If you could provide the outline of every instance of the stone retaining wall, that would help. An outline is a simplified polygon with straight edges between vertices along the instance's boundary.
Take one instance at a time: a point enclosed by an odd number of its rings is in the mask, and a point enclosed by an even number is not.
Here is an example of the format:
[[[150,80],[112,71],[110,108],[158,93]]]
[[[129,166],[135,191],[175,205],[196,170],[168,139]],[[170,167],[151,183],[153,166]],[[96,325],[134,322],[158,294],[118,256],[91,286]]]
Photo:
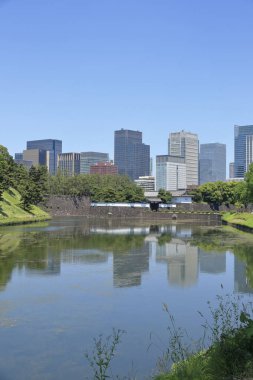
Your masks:
[[[164,210],[156,212],[149,209],[141,208],[113,207],[110,206],[106,207],[91,207],[89,197],[56,196],[51,196],[43,206],[44,210],[53,216],[85,216],[91,218],[119,218],[123,219],[154,220],[160,220],[164,221],[175,220],[181,220],[202,221],[219,224],[221,223],[220,215],[211,211],[209,206],[200,204],[182,205],[178,205],[177,208],[169,210]]]

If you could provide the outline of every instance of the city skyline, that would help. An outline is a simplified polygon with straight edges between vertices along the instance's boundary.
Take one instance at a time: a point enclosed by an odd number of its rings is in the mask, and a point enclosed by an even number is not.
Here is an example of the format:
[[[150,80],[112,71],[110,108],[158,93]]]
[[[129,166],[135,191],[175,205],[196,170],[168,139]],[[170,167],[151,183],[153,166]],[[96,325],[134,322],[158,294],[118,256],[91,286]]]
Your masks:
[[[81,166],[83,166],[82,160],[84,160],[84,155],[86,155],[87,159],[91,160],[89,166],[91,163],[115,161],[114,158],[116,157],[109,157],[109,153],[93,152],[78,152],[81,156]],[[226,155],[226,144],[215,143],[201,144],[198,140],[198,136],[195,134],[193,134],[189,131],[175,131],[169,134],[168,143],[170,145],[170,137],[174,135],[175,136],[179,135],[188,136],[196,138],[199,154],[201,150],[201,146],[210,146],[221,145],[225,147],[225,157]],[[62,140],[46,139],[44,140],[26,141],[26,145],[32,144],[32,146],[39,147],[43,146],[44,142],[58,141],[62,144]],[[120,131],[114,131],[114,135],[120,132],[126,133],[128,132],[133,134],[137,134],[142,136],[142,131],[137,131],[121,129]],[[13,157],[18,159],[17,163],[20,159],[19,155],[23,157],[25,150],[23,150],[23,153],[15,152]],[[185,153],[175,151],[175,157],[182,155]],[[81,174],[85,173],[89,173],[88,166],[86,171],[84,171],[84,167],[80,172]],[[167,155],[159,155],[155,156],[157,161],[157,157],[167,157]],[[69,152],[62,152],[63,155],[69,154]],[[225,179],[230,178],[229,172]],[[155,167],[153,174],[157,173]],[[176,144],[174,149],[178,149]],[[148,145],[142,144],[146,147]],[[199,157],[199,164],[200,162],[200,155]],[[229,165],[234,163],[232,161]],[[115,147],[115,141],[114,142],[114,149]],[[180,149],[186,149],[181,147]],[[184,147],[185,142],[182,146]],[[113,139],[115,140],[115,135]],[[170,152],[170,147],[168,148]],[[192,151],[190,154],[192,155]],[[150,160],[152,159],[150,156]],[[225,159],[226,162],[226,156]],[[148,174],[151,175],[151,173]]]
[[[249,0],[220,2],[216,0],[203,2],[199,0],[177,2],[144,0],[123,2],[113,0],[105,3],[76,0],[74,4],[70,0],[34,2],[28,1],[7,0],[0,3],[0,59],[1,63],[0,84],[0,138],[1,144],[7,147],[12,155],[24,147],[25,137],[34,140],[50,137],[64,140],[63,151],[107,151],[113,157],[113,131],[122,128],[142,131],[146,142],[151,146],[151,157],[167,153],[166,141],[170,132],[183,129],[197,134],[201,143],[227,143],[227,163],[233,161],[233,126],[252,124],[252,47],[253,36],[252,23],[253,3]]]

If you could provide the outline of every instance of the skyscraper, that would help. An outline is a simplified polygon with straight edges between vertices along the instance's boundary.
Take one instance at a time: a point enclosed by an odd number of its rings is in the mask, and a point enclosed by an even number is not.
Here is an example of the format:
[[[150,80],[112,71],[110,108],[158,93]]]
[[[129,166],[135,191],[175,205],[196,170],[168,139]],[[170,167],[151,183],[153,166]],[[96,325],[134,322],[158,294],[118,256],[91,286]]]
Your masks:
[[[73,176],[77,174],[80,174],[80,153],[76,153],[73,152],[69,153],[63,153],[58,155],[58,169],[60,170],[63,175],[69,176]]]
[[[49,139],[45,139],[43,140],[39,140],[27,141],[27,150],[34,149],[39,149],[44,150],[49,152],[49,161],[48,166],[50,175],[51,174],[56,174],[57,170],[57,156],[62,153],[62,142],[61,140]]]
[[[179,132],[170,133],[168,141],[168,155],[173,156],[183,157],[185,159],[186,169],[186,186],[195,185],[199,185],[199,143],[197,134],[194,134],[183,130]]]
[[[229,177],[230,179],[235,177],[234,174],[234,162],[230,162],[229,165]]]
[[[89,174],[90,172],[90,168],[91,166],[100,162],[109,162],[109,155],[108,153],[94,152],[81,152],[80,157],[80,173],[83,174]]]
[[[116,131],[114,137],[114,163],[118,166],[118,170],[119,174],[128,175],[132,180],[137,179],[141,176],[148,176],[150,173],[150,146],[142,143],[142,132],[130,130],[121,129]]]
[[[199,162],[200,184],[207,183],[205,182],[225,181],[226,179],[226,145],[218,143],[209,143],[207,144],[200,144],[200,158]]]
[[[156,158],[156,190],[164,189],[164,190],[169,191],[186,190],[186,168],[185,159],[182,157],[163,155],[157,155]]]
[[[41,165],[46,166],[48,165],[48,154],[46,150],[38,149],[31,149],[27,150],[24,150],[23,153],[23,161],[28,162],[32,162],[32,165],[35,166]]]
[[[253,151],[252,147],[253,135],[253,125],[240,126],[236,125],[234,127],[234,176],[237,178],[243,178],[248,168],[249,164],[253,162]]]

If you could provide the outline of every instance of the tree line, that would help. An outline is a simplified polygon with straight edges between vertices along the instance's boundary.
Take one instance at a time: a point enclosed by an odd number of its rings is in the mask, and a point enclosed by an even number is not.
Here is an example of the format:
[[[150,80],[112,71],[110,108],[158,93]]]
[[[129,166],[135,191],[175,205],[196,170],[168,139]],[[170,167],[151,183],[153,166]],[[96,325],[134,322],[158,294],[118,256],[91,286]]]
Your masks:
[[[248,203],[253,203],[253,164],[250,164],[248,172],[245,175],[244,180],[238,182],[234,181],[228,182],[218,181],[205,183],[199,186],[195,189],[189,192],[193,197],[193,202],[203,202],[207,203],[215,208],[219,208],[223,204],[228,206],[230,205],[234,205],[238,207],[247,207]]]
[[[42,202],[47,195],[69,195],[75,197],[88,196],[93,202],[145,202],[145,198],[143,189],[135,184],[129,177],[120,175],[111,175],[83,174],[72,176],[66,176],[59,172],[54,176],[50,175],[45,166],[31,167],[29,170],[22,165],[16,164],[5,146],[0,145],[0,200],[4,191],[12,187],[19,191],[21,198],[21,204],[23,208],[28,210],[33,204],[36,205]],[[230,205],[235,205],[239,207],[246,206],[250,203],[253,203],[253,164],[251,164],[248,171],[245,175],[244,181],[238,182],[225,182],[219,181],[206,183],[189,192],[192,196],[194,202],[204,202],[209,204],[214,208],[218,208],[221,204]],[[171,193],[160,188],[158,195],[164,204],[171,202]]]
[[[11,188],[15,188],[21,195],[21,206],[28,211],[32,205],[36,205],[42,202],[49,195],[68,195],[75,197],[88,196],[93,202],[141,202],[145,201],[144,191],[132,181],[129,177],[120,175],[105,175],[87,174],[72,176],[66,176],[59,172],[54,176],[50,175],[45,166],[33,166],[28,170],[24,165],[16,164],[6,147],[0,145],[0,201],[2,196],[3,192]]]
[[[32,166],[28,171],[25,166],[17,164],[9,153],[6,147],[0,145],[0,201],[2,198],[3,192],[12,188],[16,189],[20,193],[21,197],[20,205],[26,210],[31,209],[31,205],[36,205],[44,200],[44,198],[48,191],[48,175],[47,168],[43,166],[36,167]]]

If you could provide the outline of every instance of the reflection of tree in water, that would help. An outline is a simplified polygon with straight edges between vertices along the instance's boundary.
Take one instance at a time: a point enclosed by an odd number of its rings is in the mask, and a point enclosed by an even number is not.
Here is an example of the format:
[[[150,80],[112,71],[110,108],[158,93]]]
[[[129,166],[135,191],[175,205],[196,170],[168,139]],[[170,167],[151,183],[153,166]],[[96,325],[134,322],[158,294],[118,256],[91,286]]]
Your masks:
[[[158,237],[157,241],[159,246],[161,246],[165,244],[165,243],[169,243],[171,241],[172,237],[172,235],[167,233],[163,233]]]
[[[227,248],[232,248],[236,240],[233,232],[223,229],[213,228],[209,230],[199,230],[192,234],[191,244],[197,246],[205,251],[225,252]]]
[[[15,232],[11,234],[5,234],[0,237],[0,289],[4,287],[11,278],[11,274],[14,268],[25,268],[29,273],[56,274],[60,272],[60,263],[62,260],[72,262],[76,259],[85,262],[100,262],[104,259],[103,252],[116,252],[129,251],[143,246],[144,236],[126,235],[84,235],[78,227],[73,229],[66,229],[43,231]],[[60,257],[62,252],[65,252],[64,258]],[[67,251],[73,253],[70,255],[66,254]]]

